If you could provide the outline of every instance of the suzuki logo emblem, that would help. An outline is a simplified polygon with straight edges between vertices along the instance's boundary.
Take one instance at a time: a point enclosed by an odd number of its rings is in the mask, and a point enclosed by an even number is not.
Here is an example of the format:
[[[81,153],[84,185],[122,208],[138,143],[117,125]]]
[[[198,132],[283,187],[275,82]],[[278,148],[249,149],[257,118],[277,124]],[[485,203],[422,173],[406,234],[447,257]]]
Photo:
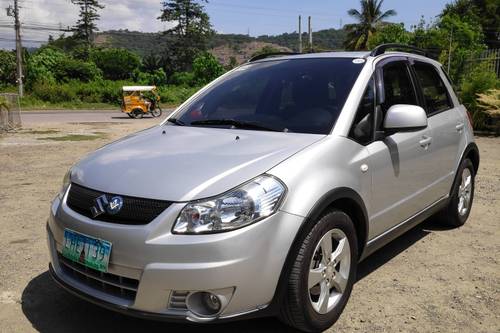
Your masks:
[[[123,205],[123,198],[119,196],[113,196],[109,201],[106,195],[102,195],[95,199],[95,206],[91,207],[91,211],[93,218],[94,218],[102,214],[107,213],[110,215],[114,215],[118,213],[121,209]]]

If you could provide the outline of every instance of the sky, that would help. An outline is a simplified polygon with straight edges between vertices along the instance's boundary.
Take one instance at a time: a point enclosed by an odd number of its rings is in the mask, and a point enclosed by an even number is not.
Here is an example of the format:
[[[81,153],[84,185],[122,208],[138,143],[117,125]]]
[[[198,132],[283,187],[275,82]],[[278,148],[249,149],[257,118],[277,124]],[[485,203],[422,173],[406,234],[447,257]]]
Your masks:
[[[354,22],[347,14],[349,8],[359,8],[359,0],[255,0],[251,1],[235,0],[209,0],[205,7],[214,29],[221,33],[237,33],[257,36],[266,34],[271,35],[297,31],[297,16],[303,15],[303,31],[307,31],[307,17],[311,15],[313,31],[330,28],[339,28],[341,25]],[[32,46],[39,45],[41,41],[46,41],[49,34],[57,35],[61,32],[45,30],[47,29],[73,26],[78,17],[78,7],[72,4],[70,0],[19,0],[20,4],[21,22],[27,27],[21,31],[25,41],[24,45]],[[113,29],[127,29],[133,31],[158,32],[170,27],[172,23],[162,22],[156,19],[161,13],[161,0],[99,0],[106,7],[100,11],[101,18],[97,25],[101,31]],[[421,0],[417,1],[395,0],[384,0],[383,10],[395,9],[398,15],[388,20],[392,22],[403,22],[408,29],[419,22],[421,15],[428,21],[435,18],[450,0]],[[14,18],[6,16],[6,10],[0,10],[0,48],[14,48],[14,30],[10,26]],[[5,7],[13,4],[13,0],[0,0],[0,6]]]

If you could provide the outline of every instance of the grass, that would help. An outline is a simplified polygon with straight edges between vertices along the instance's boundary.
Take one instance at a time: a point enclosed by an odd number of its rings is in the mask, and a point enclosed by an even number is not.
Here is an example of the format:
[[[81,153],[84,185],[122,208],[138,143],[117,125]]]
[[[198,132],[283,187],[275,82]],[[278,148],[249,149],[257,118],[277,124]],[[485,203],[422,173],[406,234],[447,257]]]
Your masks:
[[[29,130],[24,132],[24,133],[29,134],[39,135],[50,134],[56,134],[60,132],[61,131],[50,129],[46,130]]]
[[[39,110],[79,110],[83,109],[88,110],[114,110],[119,109],[119,106],[111,104],[105,103],[94,103],[72,102],[68,102],[54,103],[42,101],[38,99],[34,98],[30,96],[26,96],[20,101],[22,111]]]
[[[50,137],[45,137],[37,138],[37,140],[46,140],[63,142],[72,141],[89,141],[93,140],[102,139],[106,137],[105,133],[99,132],[94,132],[94,134],[92,135],[76,134],[70,134],[62,136]]]

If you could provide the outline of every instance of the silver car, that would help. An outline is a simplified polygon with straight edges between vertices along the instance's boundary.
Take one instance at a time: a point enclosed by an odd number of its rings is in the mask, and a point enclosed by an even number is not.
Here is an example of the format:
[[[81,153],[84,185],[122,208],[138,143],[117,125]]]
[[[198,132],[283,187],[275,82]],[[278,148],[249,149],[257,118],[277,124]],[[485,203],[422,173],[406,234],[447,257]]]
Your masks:
[[[98,305],[131,315],[155,319],[189,321],[203,323],[261,316],[277,316],[289,325],[306,332],[316,332],[328,328],[338,319],[346,304],[356,279],[357,264],[380,247],[432,215],[439,214],[439,220],[455,227],[463,225],[470,214],[479,155],[466,109],[461,104],[440,64],[422,55],[420,51],[398,45],[381,45],[371,52],[344,52],[258,57],[218,78],[185,102],[163,123],[110,144],[85,157],[70,169],[60,192],[53,201],[47,227],[51,275],[65,289]],[[388,52],[388,48],[408,51]]]

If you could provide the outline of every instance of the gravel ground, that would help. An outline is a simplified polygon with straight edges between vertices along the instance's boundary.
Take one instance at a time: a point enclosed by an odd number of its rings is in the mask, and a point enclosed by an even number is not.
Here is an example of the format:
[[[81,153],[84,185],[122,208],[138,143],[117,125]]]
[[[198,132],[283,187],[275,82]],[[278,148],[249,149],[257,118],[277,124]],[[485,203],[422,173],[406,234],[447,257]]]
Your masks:
[[[500,332],[500,201],[500,138],[477,138],[482,160],[477,180],[475,202],[469,221],[464,227],[457,229],[442,228],[437,221],[429,220],[386,246],[360,264],[358,279],[346,309],[337,324],[329,332]],[[290,332],[288,328],[275,319],[263,319],[204,327],[153,322],[130,318],[96,307],[70,295],[56,286],[47,273],[48,255],[46,246],[45,225],[50,201],[59,189],[61,180],[66,170],[82,156],[102,145],[126,134],[153,125],[152,121],[134,121],[123,123],[85,123],[75,124],[37,123],[16,133],[0,136],[0,332],[86,332],[90,331],[123,332],[142,330],[150,332],[208,332]]]

